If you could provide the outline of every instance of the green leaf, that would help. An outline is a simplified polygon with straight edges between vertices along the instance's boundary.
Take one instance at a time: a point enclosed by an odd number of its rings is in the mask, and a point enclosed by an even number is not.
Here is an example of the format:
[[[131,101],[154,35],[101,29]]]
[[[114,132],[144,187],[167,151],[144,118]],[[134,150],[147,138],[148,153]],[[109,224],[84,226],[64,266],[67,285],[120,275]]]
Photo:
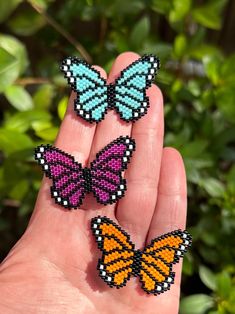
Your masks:
[[[178,149],[186,143],[184,142],[188,142],[190,137],[190,130],[187,128],[183,128],[178,134],[172,133],[168,133],[166,136],[165,142],[167,146],[173,146]],[[180,86],[181,86],[180,82],[182,81],[179,81]]]
[[[134,28],[132,30],[130,37],[130,41],[133,46],[134,47],[138,48],[142,46],[143,44],[144,39],[148,36],[150,29],[150,22],[148,17],[146,16],[145,16],[135,24]]]
[[[225,271],[223,271],[223,272],[217,275],[217,290],[220,297],[224,299],[228,298],[230,294],[232,286],[232,282],[230,277],[228,273]]]
[[[32,99],[30,95],[22,86],[12,85],[7,88],[4,93],[6,97],[12,106],[16,108],[16,109],[20,111],[24,111],[29,110],[33,108],[33,103]]]
[[[105,9],[103,7],[104,14],[109,17],[115,17],[120,14],[121,16],[128,15],[135,15],[144,9],[145,5],[146,5],[144,1],[140,0],[131,1],[121,0],[115,0],[117,1],[110,2],[106,2]],[[110,7],[107,6],[107,3],[111,3]]]
[[[173,7],[169,14],[169,19],[171,23],[174,23],[179,21],[183,19],[187,14],[190,10],[191,6],[191,0],[173,0]]]
[[[22,200],[26,194],[29,188],[29,182],[26,180],[22,180],[18,182],[17,183],[10,192],[9,195],[12,199],[17,200]]]
[[[25,47],[19,40],[12,36],[4,35],[0,34],[0,47],[4,48],[7,51],[17,59],[19,63],[18,65],[19,67],[19,73],[22,74],[25,70],[28,64],[27,52],[26,51]]]
[[[188,143],[182,147],[181,146],[180,151],[184,157],[191,157],[189,158],[201,157],[201,155],[205,150],[208,145],[208,143],[206,140],[202,139],[199,139]]]
[[[224,83],[235,83],[235,54],[232,54],[232,55],[224,60],[221,67],[221,75]]]
[[[28,36],[33,34],[36,32],[46,24],[45,20],[41,15],[34,11],[30,10],[24,10],[24,11],[10,19],[8,25],[13,32],[18,35],[24,36]]]
[[[227,180],[229,184],[234,185],[235,183],[235,163],[230,169],[226,175]]]
[[[187,40],[184,34],[179,34],[181,35],[176,36],[174,43],[174,52],[177,58],[181,58],[184,54],[185,51],[187,47]]]
[[[222,67],[222,72],[225,76],[226,75],[234,74],[235,70],[235,54],[232,54],[232,55],[225,59],[223,64]]]
[[[222,17],[221,12],[224,6],[227,2],[227,0],[215,0],[211,1],[207,4],[194,9],[192,12],[192,15],[195,20],[196,21],[200,24],[208,28],[215,29],[217,30],[221,28]]]
[[[0,47],[0,75],[6,71],[10,71],[11,66],[15,64],[16,60],[17,61],[15,57],[9,53],[3,48]]]
[[[175,94],[179,92],[183,89],[184,84],[182,80],[180,79],[175,79],[174,83],[172,85],[172,90],[173,94]]]
[[[156,44],[154,40],[155,46],[155,50],[153,47],[149,47],[145,52],[145,53],[149,53],[149,51],[153,51],[153,53],[157,53],[156,54],[160,59],[161,60],[170,58],[172,51],[172,45],[167,43],[161,42],[157,42]]]
[[[165,1],[159,0],[153,0],[152,3],[152,9],[157,12],[163,14],[168,14],[170,10],[172,7],[172,0],[163,0]]]
[[[54,92],[54,86],[51,84],[45,84],[41,85],[33,96],[33,100],[34,102],[35,108],[42,109],[47,109],[49,108],[51,104],[55,93]]]
[[[221,58],[222,56],[222,52],[216,47],[215,46],[203,43],[198,45],[197,45],[193,47],[188,48],[187,52],[189,53],[187,54],[193,58],[195,58],[201,60],[206,56],[208,56],[212,55],[216,57]]]
[[[17,112],[17,113],[8,118],[5,122],[4,126],[6,129],[19,131],[20,132],[24,132],[28,130],[31,126],[34,130],[44,129],[48,127],[51,125],[49,121],[51,120],[51,116],[48,112],[40,110],[29,110],[27,111]]]
[[[0,23],[7,19],[9,16],[22,1],[23,0],[0,0]]]
[[[49,119],[47,120],[41,119],[43,120],[39,119],[41,120],[36,120],[32,122],[32,127],[36,133],[44,130],[47,129],[51,128],[53,126]]]
[[[28,135],[24,134],[21,133],[14,130],[9,130],[1,128],[0,131],[0,150],[2,150],[7,154],[18,151],[28,148],[33,147],[34,145],[32,141]]]
[[[48,120],[44,120],[45,119],[41,120],[36,120],[32,122],[32,127],[36,133],[44,130],[47,129],[51,128],[53,126],[51,122]]]
[[[207,287],[213,291],[215,291],[217,286],[216,281],[216,277],[214,273],[209,269],[206,267],[202,265],[199,268],[199,275],[201,280],[204,284]]]
[[[18,63],[16,58],[5,50],[5,49],[0,47],[0,92],[7,86],[13,82],[18,76]]]
[[[218,180],[214,178],[207,177],[207,178],[202,179],[200,182],[200,186],[202,186],[207,192],[207,193],[213,197],[222,197],[225,191],[225,188],[223,184]]]
[[[219,16],[209,8],[205,7],[201,7],[203,8],[198,8],[193,10],[193,16],[196,21],[207,28],[216,29],[216,30],[221,28],[221,20]]]
[[[234,124],[235,124],[235,99],[234,86],[227,85],[217,89],[215,93],[216,98],[215,96],[217,106],[227,119],[229,121]]]
[[[211,233],[211,231],[210,230],[206,230],[204,231],[203,232],[203,239],[202,239],[204,243],[211,247],[215,247],[216,245],[218,240],[215,234]]]
[[[55,0],[48,0],[50,1],[46,0],[29,0],[29,2],[43,10],[47,9],[49,2],[53,2]]]
[[[196,183],[197,185],[201,182],[202,178],[202,175],[200,169],[212,168],[213,164],[212,160],[208,159],[190,158],[184,158],[185,168],[186,168],[187,178],[189,182]]]
[[[189,80],[188,83],[187,87],[190,92],[193,96],[197,97],[201,95],[201,91],[199,82],[196,80]]]
[[[195,168],[191,167],[187,165],[187,159],[185,162],[185,167],[187,176],[187,180],[188,182],[198,184],[198,183],[201,179],[201,176],[199,171]]]
[[[212,297],[204,294],[196,294],[184,298],[182,299],[180,307],[180,314],[205,314],[206,311],[212,307],[214,303]]]
[[[58,128],[54,127],[52,127],[38,131],[36,131],[36,135],[41,138],[41,139],[50,141],[54,141],[56,137],[58,132]]]
[[[58,105],[58,115],[61,120],[63,120],[64,116],[66,112],[67,107],[69,99],[66,95],[65,97],[63,97],[60,101]]]
[[[216,85],[219,83],[221,75],[220,74],[221,65],[222,63],[220,58],[216,56],[211,55],[207,55],[203,57],[203,63],[205,71],[206,74],[213,84]]]
[[[118,32],[112,32],[111,35],[110,34],[112,40],[115,45],[118,52],[122,52],[128,50],[129,45],[127,40],[126,36]]]
[[[182,267],[183,274],[185,274],[189,276],[191,276],[193,273],[193,260],[192,255],[188,252],[184,258],[183,263],[183,269]]]
[[[0,92],[2,92],[5,88],[11,84],[18,78],[20,74],[24,72],[27,66],[28,62],[27,54],[25,48],[20,41],[19,41],[15,38],[11,36],[3,35],[0,34],[0,48],[4,49],[8,54],[15,58],[15,62],[5,68],[0,73]],[[6,55],[2,58],[6,59]]]
[[[159,82],[164,84],[169,85],[173,82],[175,77],[174,76],[170,71],[166,71],[162,66],[161,69],[159,72],[157,77],[158,81]]]
[[[226,308],[229,312],[229,313],[233,313],[233,314],[235,313],[234,308],[235,310],[235,289],[234,285],[231,287],[229,299],[226,305],[227,305]]]

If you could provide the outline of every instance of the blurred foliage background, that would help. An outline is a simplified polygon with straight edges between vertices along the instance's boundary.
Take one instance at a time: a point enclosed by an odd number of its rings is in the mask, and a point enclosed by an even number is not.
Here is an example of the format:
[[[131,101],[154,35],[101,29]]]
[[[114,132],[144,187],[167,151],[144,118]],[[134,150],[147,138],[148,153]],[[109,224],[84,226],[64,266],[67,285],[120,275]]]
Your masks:
[[[235,313],[235,165],[235,61],[234,22],[235,2],[223,0],[149,0],[145,1],[135,0],[89,0],[85,1],[71,0],[0,0],[0,187],[0,259],[4,258],[10,248],[24,231],[35,201],[41,178],[41,173],[33,160],[33,148],[40,143],[53,142],[64,114],[68,98],[69,91],[58,67],[58,62],[68,55],[77,55],[92,63],[99,64],[108,70],[116,56],[123,51],[132,50],[141,53],[153,53],[160,57],[162,66],[157,81],[164,94],[165,100],[166,135],[164,144],[176,147],[182,153],[187,170],[189,201],[188,228],[193,235],[193,247],[184,260],[181,309],[181,314],[219,314]]]

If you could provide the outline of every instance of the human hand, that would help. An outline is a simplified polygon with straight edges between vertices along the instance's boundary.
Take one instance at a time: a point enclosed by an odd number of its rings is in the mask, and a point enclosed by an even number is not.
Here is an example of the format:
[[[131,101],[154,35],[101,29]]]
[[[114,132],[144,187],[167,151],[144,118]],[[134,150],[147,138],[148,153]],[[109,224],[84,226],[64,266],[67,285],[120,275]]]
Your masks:
[[[97,152],[110,142],[120,136],[132,135],[136,142],[136,149],[125,173],[127,181],[127,190],[125,196],[116,204],[105,206],[98,204],[92,195],[87,195],[80,209],[68,211],[57,205],[50,196],[50,190],[51,180],[44,178],[33,213],[26,232],[10,252],[0,268],[0,313],[86,313],[143,313],[174,314],[178,313],[180,286],[181,263],[174,266],[173,271],[176,272],[175,281],[170,290],[158,296],[148,295],[141,289],[138,279],[132,278],[124,288],[118,290],[107,286],[98,275],[96,267],[100,252],[97,247],[90,228],[90,219],[98,215],[106,216],[117,222],[127,232],[131,235],[131,239],[137,248],[141,248],[159,235],[181,228],[185,229],[187,199],[185,171],[182,159],[179,153],[173,148],[163,148],[164,123],[162,95],[158,87],[153,84],[147,91],[150,101],[150,107],[147,114],[134,124],[122,122],[117,114],[113,111],[109,111],[104,120],[97,125],[88,123],[76,116],[73,110],[73,104],[74,94],[71,95],[67,111],[61,126],[55,145],[74,156],[77,161],[85,165],[94,159]],[[140,57],[136,53],[127,52],[120,55],[115,61],[108,77],[109,83],[119,76],[120,71]],[[95,66],[104,78],[108,76],[102,68]]]

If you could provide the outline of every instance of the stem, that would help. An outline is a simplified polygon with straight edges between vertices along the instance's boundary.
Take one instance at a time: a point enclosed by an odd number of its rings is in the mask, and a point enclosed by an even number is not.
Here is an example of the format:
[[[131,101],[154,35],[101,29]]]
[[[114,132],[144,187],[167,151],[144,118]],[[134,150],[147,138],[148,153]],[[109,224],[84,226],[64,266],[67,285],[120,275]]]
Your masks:
[[[16,208],[20,207],[20,202],[16,200],[9,199],[5,199],[4,201],[3,199],[3,205],[7,207],[16,207]]]
[[[104,39],[106,34],[107,28],[107,24],[108,26],[107,20],[105,16],[104,15],[101,19],[100,32],[100,45],[102,48],[104,41]]]
[[[51,81],[47,79],[43,78],[39,78],[27,77],[29,78],[25,78],[17,79],[15,83],[19,85],[25,86],[26,85],[42,84],[46,84],[51,83]]]
[[[50,16],[41,8],[34,3],[33,3],[29,0],[28,1],[33,8],[41,15],[42,15],[47,22],[61,35],[65,38],[66,38],[69,43],[73,45],[80,54],[88,63],[92,63],[92,58],[88,52],[86,50],[74,37],[61,27],[59,23]]]

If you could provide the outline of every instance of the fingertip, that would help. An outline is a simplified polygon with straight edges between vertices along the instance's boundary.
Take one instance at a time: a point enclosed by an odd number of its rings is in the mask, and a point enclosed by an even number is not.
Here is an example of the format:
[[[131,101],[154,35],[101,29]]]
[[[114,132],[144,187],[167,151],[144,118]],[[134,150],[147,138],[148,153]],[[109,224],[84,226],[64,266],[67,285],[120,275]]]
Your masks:
[[[116,58],[113,64],[110,72],[108,78],[108,83],[112,82],[113,81],[119,76],[121,71],[131,64],[131,63],[140,58],[140,55],[136,53],[132,52],[123,52]]]
[[[153,84],[147,91],[147,95],[149,99],[149,106],[147,114],[139,121],[138,120],[137,128],[143,128],[144,130],[151,129],[155,128],[158,129],[158,135],[163,137],[164,133],[164,119],[163,100],[163,96],[161,91],[159,87]]]
[[[156,84],[152,84],[150,88],[147,91],[147,95],[150,99],[151,102],[152,99],[157,101],[159,104],[163,105],[164,101],[163,100],[163,95],[161,90]]]
[[[159,193],[171,195],[177,194],[186,194],[187,190],[185,169],[183,159],[181,155],[177,149],[170,147],[164,147],[162,155],[162,160],[160,177],[159,188]]]
[[[127,64],[129,64],[128,60],[131,60],[140,58],[140,55],[134,52],[130,51],[125,51],[127,52],[120,53],[115,60],[114,64],[116,61],[117,63],[124,62],[126,59]]]
[[[93,65],[92,68],[93,68],[99,72],[102,78],[107,79],[107,74],[105,70],[101,67],[97,65]]]
[[[163,164],[163,166],[167,167],[172,166],[172,162],[176,162],[180,165],[183,166],[183,159],[180,153],[176,148],[170,147],[165,147],[163,151],[164,166]]]
[[[177,149],[173,147],[165,147],[164,149],[164,153],[171,158],[171,156],[177,156],[177,158],[181,158],[182,159],[181,155]]]

